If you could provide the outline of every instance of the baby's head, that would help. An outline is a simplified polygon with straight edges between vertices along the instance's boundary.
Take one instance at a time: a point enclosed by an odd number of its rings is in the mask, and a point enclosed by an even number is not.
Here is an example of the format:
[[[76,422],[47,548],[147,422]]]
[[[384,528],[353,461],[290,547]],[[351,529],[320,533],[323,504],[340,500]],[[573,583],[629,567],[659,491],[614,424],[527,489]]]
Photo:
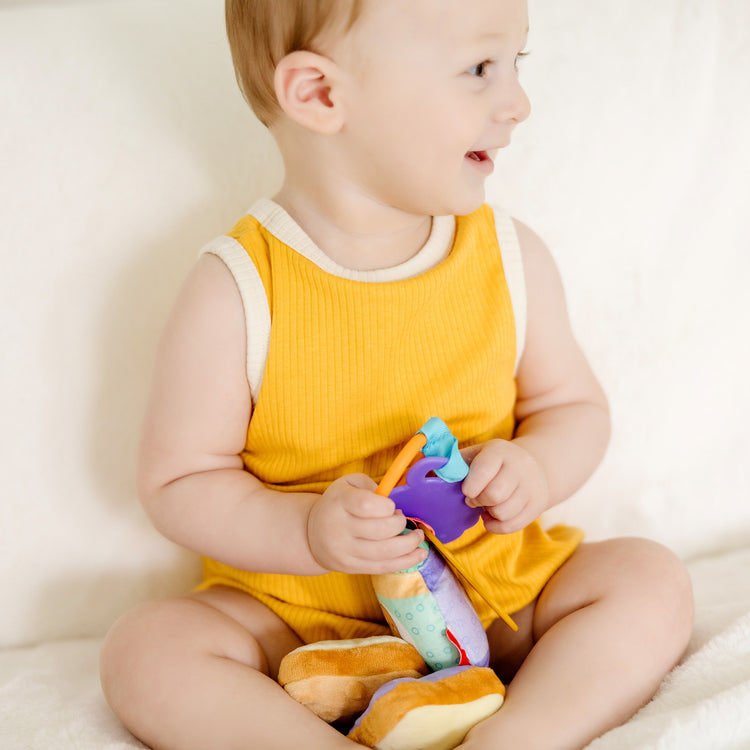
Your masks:
[[[275,91],[274,78],[277,64],[288,54],[295,51],[316,49],[320,41],[346,32],[355,24],[361,13],[365,0],[226,0],[225,8],[227,32],[237,78],[241,91],[258,118],[267,126],[271,126],[282,112]]]
[[[485,178],[493,171],[494,151],[508,145],[514,127],[528,116],[529,103],[517,77],[517,62],[525,44],[528,27],[526,0],[226,0],[228,34],[240,87],[260,120],[270,127],[283,156],[288,179],[304,178],[308,191],[317,191],[323,179],[377,202],[419,215],[468,213],[483,203]]]

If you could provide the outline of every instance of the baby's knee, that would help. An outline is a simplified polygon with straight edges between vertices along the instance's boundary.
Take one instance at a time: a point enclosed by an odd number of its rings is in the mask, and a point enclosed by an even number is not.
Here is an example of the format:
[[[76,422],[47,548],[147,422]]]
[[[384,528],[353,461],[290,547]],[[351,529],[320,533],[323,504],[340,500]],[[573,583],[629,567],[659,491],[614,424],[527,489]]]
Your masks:
[[[153,656],[157,653],[161,627],[156,626],[159,619],[155,615],[160,603],[144,603],[124,615],[112,626],[105,639],[100,655],[100,681],[106,699],[114,711],[126,725],[131,726],[129,718],[137,709],[137,703],[146,699],[144,687],[152,680],[153,670],[157,668]]]
[[[115,713],[135,734],[145,715],[152,714],[154,704],[161,704],[165,698],[178,692],[198,674],[206,660],[219,656],[240,662],[259,671],[265,670],[265,657],[259,645],[251,635],[235,621],[211,607],[190,598],[160,600],[143,603],[121,617],[112,627],[105,639],[100,656],[100,677],[104,695]]]
[[[654,636],[672,646],[678,659],[686,647],[692,632],[694,612],[692,581],[685,565],[676,554],[666,547],[654,541],[643,539],[622,540],[628,551],[628,564],[633,567],[633,584],[638,587],[644,609],[641,615],[650,621]]]
[[[128,725],[128,716],[138,711],[138,704],[149,702],[154,696],[154,691],[165,685],[165,678],[180,642],[185,639],[184,624],[180,602],[176,600],[160,600],[142,603],[116,621],[105,638],[100,656],[100,680],[105,697],[117,715]]]

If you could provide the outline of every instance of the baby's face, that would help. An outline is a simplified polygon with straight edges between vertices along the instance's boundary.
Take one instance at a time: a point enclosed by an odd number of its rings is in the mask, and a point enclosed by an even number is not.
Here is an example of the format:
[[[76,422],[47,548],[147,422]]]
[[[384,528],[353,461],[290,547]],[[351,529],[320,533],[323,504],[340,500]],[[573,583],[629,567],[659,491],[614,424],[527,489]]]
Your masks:
[[[342,135],[348,169],[360,187],[378,200],[411,212],[426,215],[470,213],[484,201],[484,182],[493,169],[494,151],[508,145],[515,125],[527,118],[531,106],[518,80],[516,62],[526,43],[529,22],[525,0],[370,0],[365,14],[349,35],[338,43],[332,55],[348,74],[344,86],[346,123]]]

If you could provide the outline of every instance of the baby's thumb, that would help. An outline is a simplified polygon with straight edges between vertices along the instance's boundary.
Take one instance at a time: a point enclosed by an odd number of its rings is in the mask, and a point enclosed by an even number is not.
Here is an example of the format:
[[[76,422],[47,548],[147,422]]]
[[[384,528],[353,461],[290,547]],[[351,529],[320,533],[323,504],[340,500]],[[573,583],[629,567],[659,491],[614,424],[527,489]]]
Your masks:
[[[347,483],[356,488],[371,491],[375,491],[378,485],[372,478],[362,473],[354,473],[345,476],[343,478]]]
[[[473,460],[480,451],[482,446],[478,443],[477,445],[469,446],[462,448],[460,451],[462,457],[469,465]]]

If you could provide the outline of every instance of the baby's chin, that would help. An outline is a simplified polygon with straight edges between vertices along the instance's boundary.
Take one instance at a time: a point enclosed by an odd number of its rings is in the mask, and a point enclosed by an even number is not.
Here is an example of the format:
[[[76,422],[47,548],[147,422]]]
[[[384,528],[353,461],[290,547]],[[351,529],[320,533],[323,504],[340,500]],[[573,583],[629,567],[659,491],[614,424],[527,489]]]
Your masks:
[[[467,195],[456,199],[451,206],[446,206],[444,211],[436,212],[432,215],[452,215],[461,216],[470,214],[479,209],[485,203],[486,197],[486,191],[483,186],[481,190],[473,191],[471,195]]]
[[[486,202],[486,190],[484,182],[466,187],[462,190],[455,190],[451,195],[435,193],[431,195],[422,194],[418,200],[394,201],[391,206],[414,215],[431,216],[461,216],[470,214],[479,209]]]

